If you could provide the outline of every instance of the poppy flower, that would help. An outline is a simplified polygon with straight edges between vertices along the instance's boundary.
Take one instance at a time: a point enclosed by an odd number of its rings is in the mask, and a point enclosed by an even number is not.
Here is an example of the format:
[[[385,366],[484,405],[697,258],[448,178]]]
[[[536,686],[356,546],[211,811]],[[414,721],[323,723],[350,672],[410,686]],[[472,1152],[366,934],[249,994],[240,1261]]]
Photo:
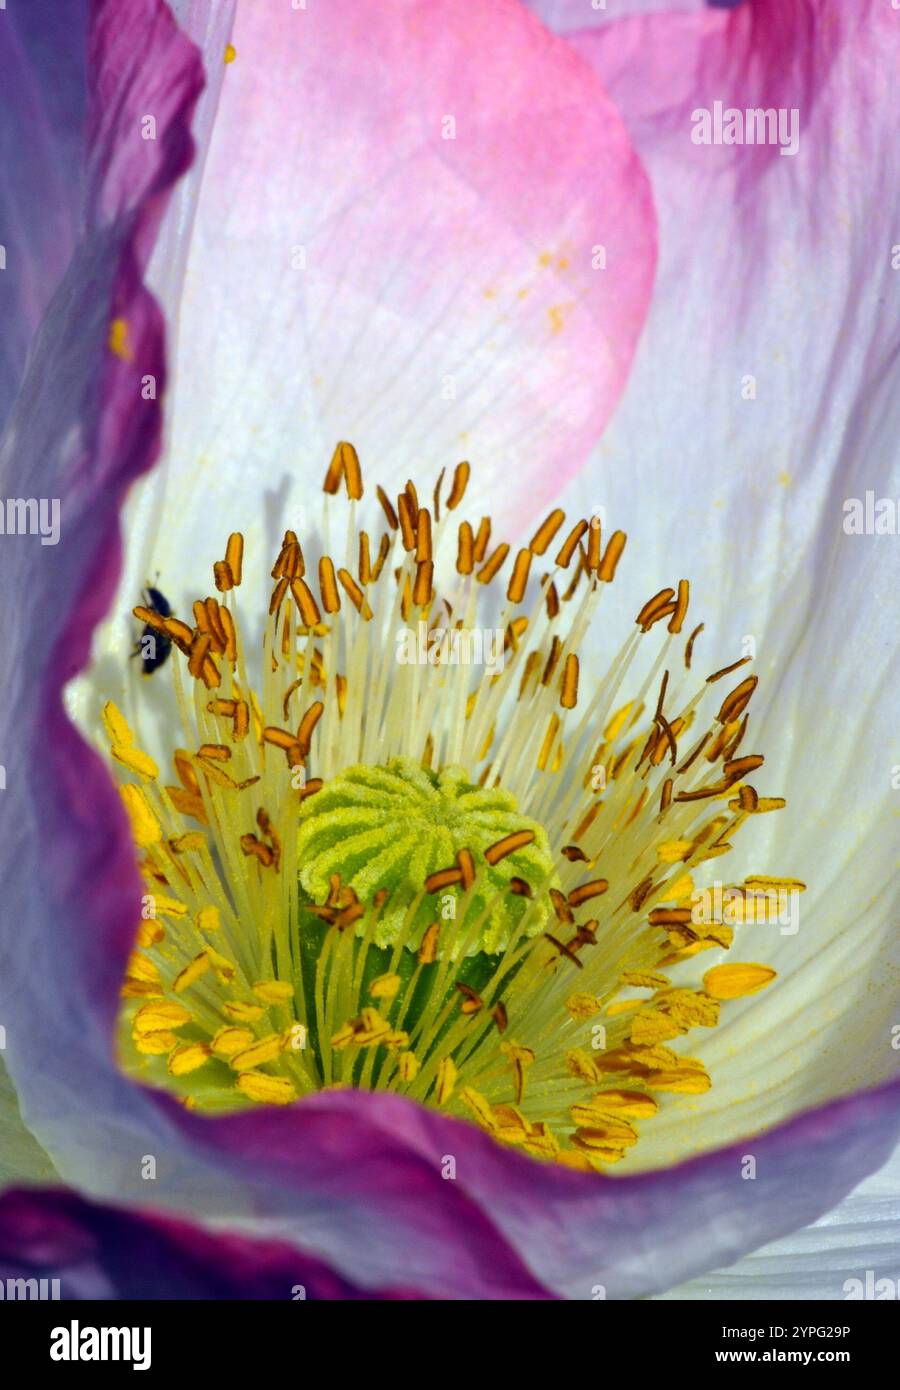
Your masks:
[[[889,152],[889,87],[874,59],[893,39],[892,19],[872,3],[865,23],[824,2],[629,18],[553,33],[523,6],[509,3],[297,6],[180,7],[96,5],[50,98],[23,91],[22,121],[44,120],[47,140],[12,176],[41,197],[22,201],[4,455],[7,493],[59,500],[59,534],[16,535],[5,574],[7,791],[16,824],[6,848],[6,1057],[25,1123],[66,1181],[92,1196],[215,1220],[308,1250],[356,1288],[456,1297],[618,1297],[661,1291],[815,1219],[886,1158],[898,1132],[890,985],[889,709],[885,543],[841,528],[842,496],[886,493],[893,339],[878,306],[890,283],[889,200],[870,187]],[[716,105],[801,112],[799,146],[714,143]],[[42,79],[62,59],[36,14],[10,33]],[[855,204],[877,210],[864,229],[844,225]],[[83,178],[70,159],[81,130],[89,156]],[[59,234],[40,215],[51,187]],[[804,302],[801,271],[827,302]]]

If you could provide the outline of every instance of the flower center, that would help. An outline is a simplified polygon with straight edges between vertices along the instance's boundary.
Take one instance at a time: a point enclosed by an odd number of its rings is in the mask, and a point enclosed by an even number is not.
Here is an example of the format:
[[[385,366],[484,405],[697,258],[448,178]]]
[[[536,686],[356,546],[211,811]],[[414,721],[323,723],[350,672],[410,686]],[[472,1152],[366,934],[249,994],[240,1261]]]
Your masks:
[[[508,891],[512,880],[556,882],[553,856],[546,834],[538,823],[517,813],[515,798],[501,787],[478,787],[460,767],[445,767],[436,772],[408,758],[395,758],[385,767],[354,766],[337,775],[307,805],[300,826],[298,844],[301,887],[314,902],[326,896],[334,876],[354,892],[365,911],[356,932],[363,935],[365,914],[379,894],[385,901],[373,939],[379,948],[394,944],[403,932],[407,948],[417,950],[434,913],[422,890],[434,884],[441,892],[440,916],[457,921],[457,904],[465,898],[467,914],[479,924],[469,943],[455,940],[453,955],[504,952],[525,913],[527,901]],[[540,933],[549,913],[543,902],[540,911],[531,913],[526,935]],[[474,860],[482,861],[482,872],[475,880]],[[466,884],[464,866],[473,864]]]
[[[749,785],[764,758],[741,753],[757,678],[744,676],[722,699],[716,684],[746,664],[745,658],[697,682],[690,667],[698,627],[684,640],[688,583],[660,590],[638,613],[635,630],[582,700],[580,647],[626,543],[618,531],[602,547],[599,525],[580,520],[548,563],[545,558],[565,518],[554,510],[508,567],[509,545],[491,543],[491,520],[452,522],[470,481],[467,463],[422,506],[411,482],[394,502],[377,489],[384,527],[377,545],[356,517],[364,486],[355,450],[341,443],[329,467],[316,584],[296,534],[287,530],[277,559],[261,651],[245,643],[236,599],[243,572],[243,538],[235,532],[213,570],[217,594],[194,602],[191,622],[144,606],[134,610],[146,634],[170,644],[181,733],[168,748],[178,781],[168,785],[137,735],[144,699],[124,714],[108,703],[103,718],[147,888],[124,986],[119,1048],[125,1068],[207,1110],[293,1102],[325,1086],[391,1089],[466,1117],[535,1156],[590,1170],[623,1159],[666,1094],[700,1095],[711,1083],[702,1061],[678,1049],[684,1034],[716,1026],[722,1002],[765,988],[776,972],[752,961],[721,963],[743,922],[777,921],[781,893],[803,889],[795,880],[757,876],[704,893],[696,876],[724,855],[746,820],[784,806]],[[328,508],[343,485],[351,503],[344,565],[333,564]],[[640,646],[662,634],[666,631],[630,699],[622,695]],[[717,960],[699,979],[694,958],[709,950]],[[151,696],[165,676],[136,683]],[[440,553],[455,536],[455,566]],[[148,672],[162,665],[150,642]]]

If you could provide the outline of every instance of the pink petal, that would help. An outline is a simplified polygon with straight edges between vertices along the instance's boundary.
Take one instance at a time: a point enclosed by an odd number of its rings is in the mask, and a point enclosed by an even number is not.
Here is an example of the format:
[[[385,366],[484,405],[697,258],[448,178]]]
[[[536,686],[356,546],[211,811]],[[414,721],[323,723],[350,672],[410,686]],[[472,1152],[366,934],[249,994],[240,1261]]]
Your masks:
[[[297,1240],[365,1287],[414,1287],[434,1295],[535,1297],[543,1287],[590,1299],[601,1284],[612,1297],[661,1288],[818,1215],[885,1155],[899,1128],[896,1087],[843,1101],[752,1141],[760,1175],[753,1184],[739,1181],[740,1144],[662,1173],[615,1180],[566,1173],[500,1149],[474,1128],[391,1096],[329,1092],[288,1110],[210,1121],[129,1083],[114,1067],[111,1042],[117,993],[139,894],[130,844],[105,769],[74,733],[59,707],[60,680],[85,660],[88,632],[106,604],[115,578],[114,503],[125,478],[150,464],[158,437],[158,414],[136,407],[141,369],[162,372],[160,327],[136,274],[164,192],[186,154],[186,121],[197,84],[192,55],[165,26],[155,5],[129,6],[133,52],[166,63],[172,139],[153,153],[131,217],[122,202],[123,185],[103,190],[102,207],[122,215],[85,249],[78,271],[91,269],[100,307],[83,290],[60,301],[39,345],[35,371],[56,388],[30,386],[18,413],[18,459],[41,479],[66,477],[73,505],[61,545],[39,565],[21,538],[3,578],[6,610],[33,640],[27,666],[10,671],[5,748],[27,748],[11,768],[7,799],[15,832],[5,847],[7,882],[3,1015],[8,1021],[8,1058],[28,1122],[71,1177],[90,1190],[147,1201],[140,1163],[148,1152],[157,1158],[156,1203],[205,1215],[242,1216]],[[71,441],[87,383],[94,383],[112,301],[132,326],[133,364],[109,362],[91,402],[103,405],[101,427]],[[115,142],[128,139],[129,123],[102,108],[93,128]],[[119,176],[134,175],[117,144],[106,164]],[[456,1178],[440,1175],[447,1155],[456,1158]],[[144,107],[139,88],[130,90],[132,113]],[[113,109],[124,93],[114,90],[105,97]],[[81,314],[73,342],[72,305]]]
[[[495,480],[498,511],[537,510],[582,463],[621,394],[648,304],[654,265],[654,219],[646,182],[612,105],[585,65],[518,5],[475,0],[462,7],[450,0],[338,0],[297,10],[283,2],[241,5],[196,213],[179,324],[179,350],[170,457],[151,483],[154,565],[174,574],[185,551],[212,558],[237,513],[251,548],[273,543],[271,533],[306,506],[339,437],[354,440],[370,480],[403,484],[411,469],[426,478],[467,456],[483,489]],[[606,246],[607,270],[593,268],[594,247]]]
[[[670,13],[703,9],[708,3],[713,4],[717,0],[526,0],[527,7],[539,17],[543,23],[555,33],[569,35],[635,14],[648,14],[660,11]],[[739,4],[743,0],[718,0],[724,7]]]

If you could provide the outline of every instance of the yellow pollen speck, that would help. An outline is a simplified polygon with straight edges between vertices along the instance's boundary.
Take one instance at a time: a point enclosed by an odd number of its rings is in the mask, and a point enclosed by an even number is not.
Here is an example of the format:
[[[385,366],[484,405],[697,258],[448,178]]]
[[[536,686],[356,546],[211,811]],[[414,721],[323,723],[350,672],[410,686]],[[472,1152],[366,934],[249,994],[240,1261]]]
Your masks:
[[[551,332],[555,335],[560,333],[563,329],[565,325],[564,313],[567,306],[555,305],[548,308],[548,315]]]
[[[221,929],[221,921],[219,909],[213,905],[208,905],[201,908],[196,917],[196,925],[199,932],[215,932]]]
[[[377,999],[392,999],[397,995],[402,983],[401,976],[390,973],[381,976],[373,980],[369,988],[370,996]]]
[[[237,55],[234,45],[229,43],[226,47],[224,53],[224,61],[225,65],[233,63]]]
[[[111,352],[121,360],[128,361],[132,360],[132,355],[128,340],[128,322],[123,318],[114,318],[110,323],[108,338],[108,345]]]

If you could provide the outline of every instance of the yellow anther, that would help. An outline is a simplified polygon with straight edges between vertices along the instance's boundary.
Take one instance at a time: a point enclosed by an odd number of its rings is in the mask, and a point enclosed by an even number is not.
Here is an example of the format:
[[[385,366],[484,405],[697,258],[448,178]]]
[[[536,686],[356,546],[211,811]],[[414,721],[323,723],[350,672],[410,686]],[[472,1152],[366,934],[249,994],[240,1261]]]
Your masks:
[[[197,979],[201,978],[211,966],[210,955],[206,952],[201,953],[179,972],[174,981],[173,988],[176,993],[183,992],[193,985]]]
[[[436,1086],[436,1099],[439,1106],[447,1103],[453,1094],[458,1074],[456,1066],[451,1057],[445,1057],[440,1062],[437,1069]]]
[[[174,1076],[186,1075],[204,1065],[211,1055],[209,1046],[199,1043],[189,1043],[175,1049],[169,1056],[167,1067],[170,1074]]]
[[[217,1031],[212,1040],[211,1047],[214,1053],[225,1058],[233,1057],[250,1047],[254,1040],[254,1034],[250,1029],[227,1025]]]
[[[148,948],[161,942],[165,937],[165,931],[161,924],[154,920],[145,920],[139,924],[136,937],[136,945],[143,948]]]
[[[250,1099],[259,1103],[284,1105],[293,1102],[297,1097],[296,1089],[288,1079],[250,1071],[241,1075],[236,1082],[237,1089]]]
[[[151,809],[146,796],[140,788],[127,783],[119,788],[123,803],[129,818],[133,840],[139,848],[148,848],[160,842],[163,837],[159,822]]]
[[[688,855],[693,847],[693,841],[683,839],[664,842],[657,847],[657,856],[664,863],[674,863]]]
[[[164,1055],[172,1050],[177,1044],[177,1035],[167,1029],[139,1035],[135,1040],[135,1048],[139,1053],[147,1055]]]
[[[417,1059],[412,1052],[407,1051],[400,1054],[398,1061],[398,1074],[400,1078],[405,1084],[413,1081],[419,1070],[419,1064]]]
[[[251,1046],[231,1057],[231,1066],[238,1071],[242,1071],[262,1065],[275,1059],[281,1051],[281,1038],[279,1034],[271,1034]]]
[[[223,1005],[223,1009],[226,1015],[236,1022],[247,1023],[255,1023],[263,1017],[265,1009],[261,1006],[243,1002],[228,1002]]]
[[[715,999],[724,1000],[733,999],[757,992],[770,984],[776,977],[776,971],[767,966],[753,963],[722,964],[713,968],[704,975],[703,984],[707,993]]]
[[[266,1004],[282,1004],[293,998],[295,993],[294,987],[291,983],[283,981],[263,981],[253,984],[252,989],[254,995]]]
[[[145,1005],[137,1011],[133,1020],[135,1032],[143,1034],[164,1030],[173,1030],[181,1027],[191,1020],[191,1014],[184,1006],[176,1002],[165,1001]]]
[[[495,1128],[496,1124],[490,1104],[482,1094],[473,1088],[467,1086],[461,1088],[458,1094],[459,1098],[474,1115],[479,1122],[486,1128],[490,1130]]]
[[[154,892],[153,903],[157,916],[180,918],[187,915],[187,908],[182,902],[167,895]]]
[[[139,952],[133,952],[128,961],[126,968],[126,976],[134,979],[148,981],[157,981],[160,977],[158,966],[151,960]]]
[[[683,1094],[703,1094],[711,1088],[711,1078],[704,1072],[692,1069],[686,1069],[677,1071],[653,1073],[644,1083],[650,1091],[669,1092]]]
[[[120,744],[113,744],[110,751],[113,757],[127,769],[148,782],[155,780],[160,773],[156,763],[150,756],[134,746],[124,746]]]
[[[595,1016],[600,1010],[600,1002],[595,996],[584,993],[574,993],[565,1000],[565,1007],[572,1017],[578,1021],[586,1021]]]
[[[596,1093],[591,1102],[592,1108],[602,1113],[608,1113],[631,1119],[647,1119],[657,1113],[659,1106],[652,1096],[640,1092],[611,1089]]]
[[[132,731],[121,712],[113,701],[107,701],[103,707],[102,714],[102,719],[110,744],[126,748],[133,745],[134,740]]]

